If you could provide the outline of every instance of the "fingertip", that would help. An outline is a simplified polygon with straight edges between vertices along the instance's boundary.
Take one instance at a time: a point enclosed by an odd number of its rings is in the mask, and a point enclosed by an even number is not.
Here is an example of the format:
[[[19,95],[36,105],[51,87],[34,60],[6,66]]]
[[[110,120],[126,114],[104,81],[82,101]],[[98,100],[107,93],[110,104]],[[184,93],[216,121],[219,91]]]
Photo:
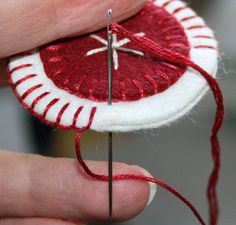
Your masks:
[[[148,182],[137,180],[119,180],[113,181],[113,221],[118,222],[125,221],[133,218],[143,211],[147,204],[150,200],[150,186]],[[89,210],[88,217],[84,219],[89,222],[98,221],[106,221],[108,218],[109,201],[108,188],[108,182],[96,181],[93,180],[90,184],[89,190],[86,194],[93,192],[94,196],[92,206]],[[139,175],[144,176],[148,174],[144,169],[137,166],[132,166],[122,163],[113,163],[114,176],[127,174],[132,175]],[[94,173],[107,175],[107,162],[88,162],[89,167]]]
[[[148,182],[149,184],[149,196],[148,200],[146,204],[146,207],[150,205],[152,202],[156,194],[157,190],[157,186],[156,184],[152,182]],[[153,178],[153,177],[150,173],[150,172],[145,169],[138,166],[138,169],[142,172],[144,176]]]
[[[133,218],[142,212],[146,206],[149,200],[150,190],[150,186],[148,182],[137,180],[126,180],[122,181],[117,181],[115,185],[116,185],[114,193],[114,220],[117,221],[125,221]],[[126,165],[121,172],[121,174],[125,174],[138,175],[144,176],[144,169],[138,166],[132,166]]]
[[[2,198],[0,204],[1,211],[0,216],[7,218],[14,217],[30,217],[53,218],[59,218],[63,220],[76,221],[80,221],[86,224],[89,222],[108,221],[109,206],[108,183],[103,181],[93,179],[86,174],[77,160],[65,159],[55,159],[30,155],[7,153],[2,153],[1,157],[2,169],[0,175],[4,181],[1,187],[1,196],[7,196],[7,198]],[[138,215],[145,207],[148,201],[150,192],[150,187],[148,182],[137,180],[113,180],[113,221],[124,221],[130,219]],[[132,166],[122,163],[113,163],[114,174],[145,175],[142,168],[136,166]],[[86,162],[91,170],[96,174],[107,175],[108,166],[106,162],[90,161]],[[24,207],[18,207],[24,204]]]

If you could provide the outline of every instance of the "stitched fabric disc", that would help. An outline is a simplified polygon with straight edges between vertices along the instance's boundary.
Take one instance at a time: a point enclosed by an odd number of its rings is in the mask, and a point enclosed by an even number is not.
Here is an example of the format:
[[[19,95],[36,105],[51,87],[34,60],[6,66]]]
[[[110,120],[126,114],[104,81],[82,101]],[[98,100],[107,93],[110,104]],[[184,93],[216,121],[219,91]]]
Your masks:
[[[140,49],[131,41],[120,34],[114,37],[113,54],[113,103],[111,107],[107,102],[107,51],[106,30],[101,31],[72,39],[64,39],[10,58],[9,67],[9,81],[17,97],[24,107],[29,110],[32,114],[48,124],[65,129],[72,129],[76,130],[88,126],[93,118],[90,128],[97,131],[131,131],[158,127],[169,124],[187,114],[200,100],[205,94],[208,89],[206,81],[197,71],[173,63],[169,64],[165,60],[154,57]],[[215,77],[216,75],[218,58],[217,45],[213,32],[197,14],[183,2],[178,0],[158,0],[148,3],[137,15],[120,24],[126,29],[139,36],[145,37],[162,46],[184,56]]]
[[[47,76],[59,87],[82,98],[98,101],[107,102],[107,92],[108,88],[107,73],[107,53],[104,42],[106,41],[106,29],[90,36],[85,36],[69,41],[61,42],[41,48],[40,54]],[[131,101],[136,100],[162,92],[172,85],[183,75],[187,68],[184,66],[175,66],[164,62],[147,54],[141,56],[137,54],[124,51],[119,49],[115,49],[117,56],[117,67],[113,73],[113,101]],[[122,23],[122,26],[135,33],[146,37],[160,44],[166,48],[175,50],[185,56],[189,56],[189,43],[185,34],[184,30],[179,22],[162,7],[158,7],[153,4],[147,4],[141,12],[136,16]],[[130,49],[141,52],[134,43],[129,42],[120,46],[120,48]],[[113,42],[125,41],[124,37],[118,36],[113,38]],[[93,49],[101,49],[101,51],[90,55],[86,54]],[[101,42],[95,38],[102,38]]]

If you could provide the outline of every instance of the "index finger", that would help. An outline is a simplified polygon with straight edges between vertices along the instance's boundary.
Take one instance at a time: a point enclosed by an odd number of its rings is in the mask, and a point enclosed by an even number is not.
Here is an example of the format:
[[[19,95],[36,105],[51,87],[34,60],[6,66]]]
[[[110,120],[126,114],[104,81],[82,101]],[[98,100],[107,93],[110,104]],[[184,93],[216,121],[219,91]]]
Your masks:
[[[102,221],[108,219],[108,200],[107,183],[91,179],[84,172],[76,160],[68,159],[56,159],[30,155],[2,152],[0,150],[0,218],[25,218],[29,217],[48,218],[58,218],[66,220],[86,222],[97,221]],[[121,181],[114,183],[113,216],[114,221],[123,221],[131,218],[140,213],[153,197],[153,193],[155,193],[156,189],[152,192],[151,186],[145,182],[132,180],[134,181]],[[125,164],[118,163],[114,163],[114,174],[122,174],[127,173],[131,174],[144,175],[144,170],[136,166],[129,166]],[[90,161],[88,163],[90,168],[98,174],[107,174],[107,162],[100,162]]]
[[[78,0],[9,0],[0,0],[1,15],[0,16],[0,58],[9,56],[41,45],[66,36],[70,36],[87,33],[104,27],[106,23],[106,10],[112,7],[114,12],[114,21],[119,21],[127,18],[133,15],[141,9],[146,0],[109,0],[94,0],[92,1]]]

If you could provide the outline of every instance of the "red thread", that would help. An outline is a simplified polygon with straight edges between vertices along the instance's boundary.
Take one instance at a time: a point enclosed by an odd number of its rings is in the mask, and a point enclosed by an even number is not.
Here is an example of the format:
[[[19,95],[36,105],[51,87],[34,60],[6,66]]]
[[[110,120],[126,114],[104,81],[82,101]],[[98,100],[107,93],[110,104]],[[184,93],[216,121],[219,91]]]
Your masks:
[[[30,88],[22,95],[21,99],[23,100],[29,95],[36,90],[43,86],[42,84],[37,84],[39,85],[36,85]]]
[[[154,93],[157,92],[158,87],[155,81],[152,77],[147,74],[144,75],[144,76],[152,85],[154,89]]]
[[[168,23],[172,20],[173,16],[170,14],[167,16],[162,18],[158,18],[158,21],[157,19],[156,24],[158,27],[165,23],[167,24]]]
[[[171,86],[169,78],[166,74],[161,71],[158,71],[158,72],[162,78],[163,78],[169,88],[170,84]]]
[[[199,16],[196,15],[192,16],[186,17],[180,20],[180,22],[184,22],[189,20],[194,19],[198,17]]]
[[[216,50],[216,47],[207,45],[201,45],[193,47],[198,49],[202,48],[205,48],[212,49]]]
[[[85,130],[89,129],[91,126],[95,116],[95,114],[97,110],[96,106],[95,108],[94,106],[91,110],[88,124],[84,129]]]
[[[139,91],[140,92],[140,96],[143,97],[144,95],[144,91],[142,86],[138,80],[132,80],[133,83]]]
[[[33,64],[23,64],[21,65],[16,67],[11,70],[10,69],[10,74],[11,74],[16,71],[22,69],[29,67],[33,66],[31,65]]]
[[[61,46],[56,45],[52,45],[48,47],[48,50],[53,51],[58,51],[60,47]]]
[[[219,214],[217,195],[216,188],[218,181],[219,172],[220,168],[220,145],[218,139],[216,135],[212,135],[211,139],[212,147],[212,152],[214,164],[214,167],[211,175],[209,181],[208,189],[207,191],[207,195],[209,200],[210,212],[210,224],[214,225],[217,224],[218,220],[218,212]]]
[[[96,115],[97,108],[95,107],[93,107],[90,112],[90,115],[89,120],[87,126],[83,127],[84,128],[77,129],[78,133],[83,132],[89,129],[90,128],[92,123],[94,119],[95,113]],[[78,117],[81,112],[83,109],[83,107],[81,107],[76,111],[73,122],[73,127],[75,127],[77,122]]]
[[[163,29],[162,28],[161,34],[163,35],[171,31],[178,29],[178,25],[172,25],[174,26],[169,26]]]
[[[176,39],[180,39],[183,37],[180,35],[174,35],[172,36],[166,36],[165,40],[168,41],[175,40]]]
[[[193,38],[201,38],[212,39],[216,39],[214,37],[206,35],[195,35],[197,36],[193,36]]]
[[[16,87],[27,80],[28,80],[38,75],[34,74],[31,74],[29,75],[28,75],[19,80],[15,83],[15,87]]]
[[[31,106],[32,111],[33,110],[40,100],[41,100],[49,94],[51,93],[47,92],[44,92],[44,93],[37,97],[33,102]]]
[[[63,71],[59,69],[51,76],[54,78],[59,75],[63,72]]]
[[[45,119],[48,112],[51,108],[52,106],[56,104],[59,100],[58,98],[54,98],[47,106],[43,114],[43,118]]]
[[[126,174],[121,174],[119,175],[114,175],[113,177],[113,181],[128,180],[139,180],[143,181],[152,182],[160,186],[168,191],[174,195],[187,205],[202,225],[206,225],[206,224],[198,212],[189,200],[188,200],[178,192],[174,189],[162,181],[158,179],[150,177],[140,175]],[[109,177],[105,175],[101,175],[93,173],[86,164],[82,157],[81,153],[80,144],[81,137],[84,131],[87,131],[85,130],[81,130],[83,131],[77,133],[76,138],[75,145],[77,158],[82,167],[87,174],[95,179],[107,182]],[[86,127],[89,128],[89,127],[90,126]]]
[[[182,11],[183,10],[187,9],[189,7],[186,6],[182,6],[184,7],[180,7],[174,10],[173,14],[176,14]]]
[[[80,114],[83,109],[82,105],[81,107],[79,107],[77,111],[75,113],[73,120],[73,125],[71,126],[76,127],[77,121]]]
[[[70,130],[72,129],[78,132],[81,132],[81,128],[74,126],[73,125],[67,126],[60,124],[55,123],[48,120],[44,117],[33,110],[33,109],[37,104],[39,101],[51,93],[47,92],[46,92],[36,98],[30,107],[24,102],[22,98],[17,91],[12,80],[12,77],[9,68],[7,68],[8,77],[8,81],[12,88],[12,89],[18,100],[26,110],[27,110],[35,117],[41,120],[45,123],[51,126],[52,126],[66,130]],[[94,116],[96,111],[96,107],[95,106],[92,110],[91,114],[92,114],[91,118],[95,117]]]
[[[170,0],[168,1],[161,6],[165,8],[166,8],[169,4],[173,2],[175,0]]]
[[[162,64],[163,64],[167,67],[175,71],[178,70],[178,67],[169,63],[165,62],[162,62]]]
[[[67,108],[69,107],[70,103],[68,103],[64,105],[60,111],[57,118],[56,123],[59,124],[60,124],[61,120],[62,117]]]
[[[176,52],[174,52],[169,49],[164,48],[160,45],[145,37],[139,37],[134,35],[130,32],[124,28],[117,24],[113,24],[112,27],[113,31],[117,33],[121,33],[128,38],[133,41],[138,45],[146,52],[156,56],[157,57],[167,61],[171,63],[188,66],[199,72],[206,80],[212,91],[217,105],[216,115],[212,130],[211,140],[213,161],[214,161],[214,166],[212,174],[211,174],[208,186],[208,196],[210,219],[210,225],[216,225],[218,220],[218,207],[216,189],[220,167],[220,147],[217,135],[222,125],[223,120],[224,116],[224,105],[223,96],[220,88],[215,78],[214,78],[207,72],[188,58]]]
[[[54,63],[60,62],[62,59],[62,57],[60,56],[56,56],[51,58],[50,57],[49,62]]]
[[[207,28],[207,26],[203,25],[193,25],[195,26],[191,26],[187,28],[187,30],[191,30],[198,29]]]
[[[123,100],[127,99],[126,98],[126,85],[125,80],[123,80],[119,82],[120,84],[121,95]]]

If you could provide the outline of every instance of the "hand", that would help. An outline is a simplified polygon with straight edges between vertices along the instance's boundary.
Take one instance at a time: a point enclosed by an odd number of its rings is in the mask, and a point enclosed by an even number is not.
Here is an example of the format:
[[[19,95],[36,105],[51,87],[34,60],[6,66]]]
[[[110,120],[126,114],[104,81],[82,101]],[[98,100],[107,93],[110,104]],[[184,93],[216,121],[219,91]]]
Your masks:
[[[147,0],[89,0],[14,0],[0,0],[0,7],[1,11],[0,16],[0,59],[24,51],[37,47],[48,42],[68,36],[74,36],[94,31],[103,27],[106,25],[106,10],[112,7],[113,9],[113,16],[114,22],[117,22],[127,18],[133,15],[139,11]],[[5,64],[0,62],[0,86],[3,80],[6,80],[6,76],[1,68]]]
[[[0,225],[19,225],[48,225],[69,225],[85,223],[96,221],[106,220],[108,216],[108,197],[107,184],[100,181],[94,181],[84,173],[76,160],[66,159],[55,159],[32,155],[0,152]],[[128,17],[136,13],[144,4],[145,0],[95,0],[91,1],[79,0],[7,0],[0,0],[1,15],[0,16],[0,58],[4,58],[9,56],[41,45],[54,40],[67,36],[73,36],[93,31],[105,26],[106,22],[105,15],[106,9],[112,6],[114,13],[114,21],[119,21]],[[121,221],[129,219],[141,212],[148,202],[152,199],[155,192],[155,186],[150,187],[148,183],[137,181],[119,181],[114,184],[113,216],[115,221]],[[125,164],[116,163],[114,166],[114,174],[127,173],[148,175],[142,169],[136,166],[129,166]],[[107,174],[107,162],[89,162],[88,164],[93,171],[100,174]],[[6,78],[2,74],[1,81]]]
[[[76,160],[68,159],[58,159],[50,158],[34,155],[16,153],[0,152],[0,225],[48,225],[72,225],[97,221],[102,221],[108,219],[108,192],[107,183],[96,181],[86,175]],[[115,221],[123,221],[131,218],[141,212],[147,203],[150,191],[148,183],[137,181],[120,181],[114,183],[113,217]],[[143,174],[142,169],[136,166],[129,166],[125,164],[118,163],[114,163],[114,174],[132,173],[133,174]],[[107,174],[107,162],[94,162],[91,161],[87,163],[93,171],[99,174]]]

